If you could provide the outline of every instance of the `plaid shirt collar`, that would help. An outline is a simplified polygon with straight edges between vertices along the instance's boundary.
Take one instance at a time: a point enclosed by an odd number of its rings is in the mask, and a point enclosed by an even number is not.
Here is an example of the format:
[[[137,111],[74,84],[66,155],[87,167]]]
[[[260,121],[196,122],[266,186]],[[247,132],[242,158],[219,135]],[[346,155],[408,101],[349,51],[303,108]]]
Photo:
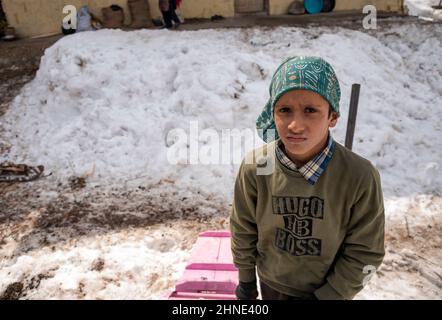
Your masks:
[[[312,159],[299,168],[295,164],[284,152],[284,147],[280,138],[277,143],[276,155],[281,164],[290,170],[301,173],[304,178],[306,179],[309,184],[314,185],[317,181],[322,173],[326,168],[333,155],[335,148],[335,142],[329,133],[326,147],[317,155]]]

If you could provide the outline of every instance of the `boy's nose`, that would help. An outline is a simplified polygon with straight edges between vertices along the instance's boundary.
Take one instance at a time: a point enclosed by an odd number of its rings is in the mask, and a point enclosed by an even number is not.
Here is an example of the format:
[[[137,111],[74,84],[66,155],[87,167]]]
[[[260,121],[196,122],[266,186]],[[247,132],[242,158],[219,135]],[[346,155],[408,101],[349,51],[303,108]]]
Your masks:
[[[301,117],[294,117],[291,121],[288,126],[288,129],[294,133],[300,133],[304,131],[304,122],[299,118]]]

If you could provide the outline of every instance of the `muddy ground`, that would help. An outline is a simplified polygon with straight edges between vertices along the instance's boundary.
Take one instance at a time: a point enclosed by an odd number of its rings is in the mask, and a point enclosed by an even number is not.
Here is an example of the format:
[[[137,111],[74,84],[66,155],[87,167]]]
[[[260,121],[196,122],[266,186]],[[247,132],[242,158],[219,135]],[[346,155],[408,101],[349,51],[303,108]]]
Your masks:
[[[220,230],[228,228],[228,217],[230,206],[222,200],[203,193],[187,198],[185,191],[181,190],[170,181],[161,181],[156,184],[143,184],[126,188],[114,188],[108,191],[103,191],[98,188],[83,187],[69,182],[61,184],[51,178],[24,184],[3,184],[0,189],[0,260],[13,261],[24,255],[31,255],[47,248],[53,252],[77,247],[85,239],[94,239],[117,233],[134,234],[142,230],[178,230],[183,236],[180,242],[180,249],[189,251],[200,232],[208,230]],[[387,222],[386,239],[386,256],[374,279],[370,283],[370,291],[366,291],[369,298],[373,296],[389,299],[399,298],[438,299],[442,298],[442,270],[440,266],[442,247],[442,219],[438,217],[424,223],[416,223],[410,220]],[[23,299],[32,298],[41,282],[54,276],[50,269],[45,272],[25,274],[20,282],[12,281],[0,294],[0,299]],[[395,281],[404,282],[415,291],[397,296],[398,287],[391,283]],[[412,204],[403,215],[410,217],[414,214],[422,214],[420,204]],[[435,196],[428,205],[439,211],[442,207],[442,198]],[[97,261],[91,268],[100,271],[105,261]],[[71,298],[83,298],[80,288],[78,295]],[[213,210],[208,214],[206,208]]]

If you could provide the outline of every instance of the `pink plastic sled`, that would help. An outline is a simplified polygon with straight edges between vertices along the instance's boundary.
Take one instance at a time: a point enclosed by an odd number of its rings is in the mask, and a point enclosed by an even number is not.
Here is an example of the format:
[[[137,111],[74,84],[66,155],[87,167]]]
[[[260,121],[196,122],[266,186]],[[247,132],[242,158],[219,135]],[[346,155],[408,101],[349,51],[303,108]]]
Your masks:
[[[198,299],[221,300],[236,300],[235,289],[238,283],[238,272],[233,263],[230,242],[230,233],[227,231],[208,231],[200,234],[195,245],[194,245],[190,260],[182,276],[176,285],[175,290],[168,297],[169,300],[191,300]]]

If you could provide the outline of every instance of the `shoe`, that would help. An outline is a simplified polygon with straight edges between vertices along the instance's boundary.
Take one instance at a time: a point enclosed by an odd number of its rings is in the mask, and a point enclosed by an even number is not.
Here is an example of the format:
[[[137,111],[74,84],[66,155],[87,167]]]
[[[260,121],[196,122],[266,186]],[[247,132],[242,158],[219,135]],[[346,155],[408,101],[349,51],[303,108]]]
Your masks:
[[[8,27],[4,29],[4,37],[3,35],[2,40],[7,41],[11,41],[17,39],[16,33],[15,32],[15,28],[11,27]]]

